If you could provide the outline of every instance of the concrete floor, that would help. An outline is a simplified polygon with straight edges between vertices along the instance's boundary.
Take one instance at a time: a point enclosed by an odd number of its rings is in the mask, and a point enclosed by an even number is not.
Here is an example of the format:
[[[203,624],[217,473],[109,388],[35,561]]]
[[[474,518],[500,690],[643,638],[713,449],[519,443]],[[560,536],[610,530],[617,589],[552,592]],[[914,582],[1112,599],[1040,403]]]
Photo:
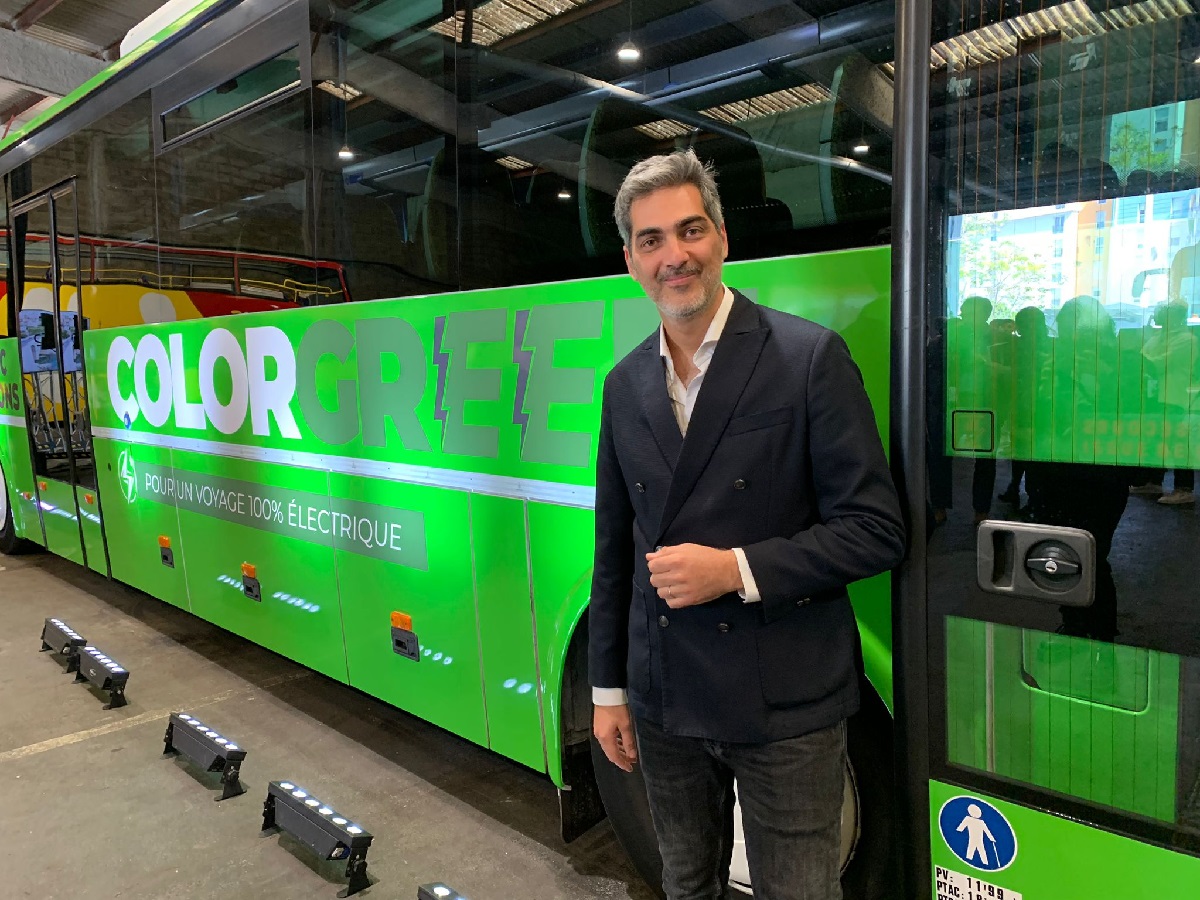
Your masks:
[[[651,900],[604,822],[569,846],[559,840],[556,794],[548,779],[147,596],[48,555],[0,558],[0,825],[6,873],[0,876],[0,898],[255,898],[334,898],[345,885],[344,865],[316,862],[312,853],[286,834],[259,835],[267,780],[289,778],[351,816],[376,836],[367,858],[372,886],[358,896],[412,900],[420,883],[443,880],[473,900],[546,900],[600,898]],[[189,711],[249,748],[241,776],[248,793],[217,804],[213,779],[185,761],[162,756],[166,717],[170,711]],[[58,616],[129,668],[128,707],[105,712],[102,696],[71,680],[56,657],[38,652],[43,619]]]

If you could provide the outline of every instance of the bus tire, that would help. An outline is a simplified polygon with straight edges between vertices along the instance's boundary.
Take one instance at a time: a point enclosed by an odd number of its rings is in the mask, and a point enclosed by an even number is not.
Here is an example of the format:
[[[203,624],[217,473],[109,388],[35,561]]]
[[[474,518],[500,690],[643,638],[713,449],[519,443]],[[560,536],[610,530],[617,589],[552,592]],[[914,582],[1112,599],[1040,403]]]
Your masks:
[[[0,518],[0,553],[7,555],[18,555],[29,551],[33,545],[29,542],[17,537],[13,521],[11,504],[5,474],[2,466],[0,466],[0,507],[4,513]]]
[[[594,773],[606,813],[618,841],[640,876],[661,898],[665,896],[662,890],[662,863],[640,767],[635,765],[633,773],[626,773],[608,760],[596,739],[592,737],[590,741]]]
[[[842,882],[844,900],[890,900],[894,895],[899,873],[895,810],[892,719],[890,714],[870,684],[862,681],[862,709],[847,722],[847,747],[853,781],[858,797],[858,836],[850,858],[843,869]]]
[[[869,684],[863,683],[863,709],[848,721],[847,738],[851,778],[847,780],[857,794],[858,821],[857,836],[842,874],[843,900],[886,900],[891,897],[897,874],[893,793],[892,729],[890,715]],[[661,897],[662,864],[640,767],[628,774],[610,763],[593,737],[591,747],[597,784],[615,835],[642,879]]]

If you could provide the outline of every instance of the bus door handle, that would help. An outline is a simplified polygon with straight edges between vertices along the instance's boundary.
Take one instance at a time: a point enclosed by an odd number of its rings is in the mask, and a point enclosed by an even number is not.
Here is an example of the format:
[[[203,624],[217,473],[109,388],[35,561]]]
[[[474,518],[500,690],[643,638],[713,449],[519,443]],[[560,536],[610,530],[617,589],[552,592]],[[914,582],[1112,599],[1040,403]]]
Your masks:
[[[977,533],[977,583],[982,590],[998,595],[1040,600],[1062,606],[1083,607],[1092,605],[1095,595],[1096,543],[1090,532],[1075,528],[996,520],[987,520],[979,525]]]

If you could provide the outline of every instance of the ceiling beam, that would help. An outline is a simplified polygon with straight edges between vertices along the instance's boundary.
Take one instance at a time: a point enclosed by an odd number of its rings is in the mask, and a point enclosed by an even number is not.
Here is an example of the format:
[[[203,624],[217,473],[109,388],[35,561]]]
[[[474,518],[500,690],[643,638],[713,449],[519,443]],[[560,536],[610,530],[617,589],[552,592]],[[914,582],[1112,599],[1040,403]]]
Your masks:
[[[33,92],[50,95],[64,96],[98,73],[107,64],[102,61],[40,41],[19,33],[0,29],[0,80],[11,82]]]
[[[0,109],[0,125],[6,125],[14,118],[21,115],[46,98],[42,96],[31,96],[10,105],[4,109]]]
[[[13,31],[22,32],[35,24],[55,8],[61,4],[64,0],[33,0],[12,18],[9,26]]]

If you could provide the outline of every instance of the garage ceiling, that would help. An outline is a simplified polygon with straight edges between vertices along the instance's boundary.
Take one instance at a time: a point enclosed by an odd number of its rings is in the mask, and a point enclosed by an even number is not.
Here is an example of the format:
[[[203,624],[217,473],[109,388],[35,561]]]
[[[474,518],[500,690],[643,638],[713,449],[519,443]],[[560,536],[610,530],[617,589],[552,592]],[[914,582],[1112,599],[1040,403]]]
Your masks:
[[[129,30],[162,5],[163,0],[0,0],[0,136],[13,130],[100,70],[107,62],[118,58],[120,42]]]

